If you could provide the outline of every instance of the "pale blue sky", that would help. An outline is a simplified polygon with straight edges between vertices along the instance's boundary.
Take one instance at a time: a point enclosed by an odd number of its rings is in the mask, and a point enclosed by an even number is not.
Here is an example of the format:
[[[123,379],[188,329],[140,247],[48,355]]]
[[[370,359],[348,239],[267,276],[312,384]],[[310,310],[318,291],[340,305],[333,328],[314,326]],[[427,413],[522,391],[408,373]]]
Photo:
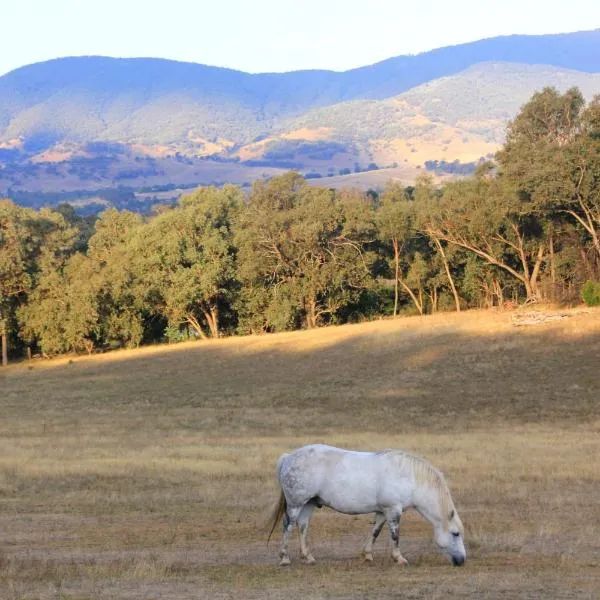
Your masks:
[[[234,68],[251,72],[280,71],[314,68],[341,70],[373,63],[400,54],[416,53],[443,46],[512,33],[554,33],[600,28],[600,0],[592,0],[424,0],[213,0],[0,0],[0,75],[25,64],[58,57],[96,54],[127,57],[140,56],[160,57]]]

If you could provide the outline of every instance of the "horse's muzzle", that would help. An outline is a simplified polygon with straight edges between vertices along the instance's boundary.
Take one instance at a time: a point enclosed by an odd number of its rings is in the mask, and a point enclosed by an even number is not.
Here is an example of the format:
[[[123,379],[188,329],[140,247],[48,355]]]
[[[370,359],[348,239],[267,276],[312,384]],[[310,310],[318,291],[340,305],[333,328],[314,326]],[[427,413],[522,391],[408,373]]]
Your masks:
[[[465,557],[463,556],[458,557],[452,556],[452,562],[453,566],[463,566],[465,561]]]

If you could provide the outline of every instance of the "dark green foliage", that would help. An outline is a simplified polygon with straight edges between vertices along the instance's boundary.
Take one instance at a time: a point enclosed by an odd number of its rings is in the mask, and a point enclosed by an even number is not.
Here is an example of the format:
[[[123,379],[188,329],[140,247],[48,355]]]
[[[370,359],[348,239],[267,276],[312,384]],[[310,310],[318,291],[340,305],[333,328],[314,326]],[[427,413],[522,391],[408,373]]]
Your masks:
[[[58,205],[53,211],[60,213],[65,218],[66,222],[78,231],[78,235],[74,247],[75,252],[85,252],[90,238],[93,234],[95,222],[97,218],[96,214],[84,215],[78,214],[72,206],[66,203]]]
[[[119,210],[131,210],[143,214],[149,214],[157,200],[152,199],[142,200],[138,198],[132,188],[125,186],[120,186],[116,188],[107,188],[96,190],[84,190],[72,192],[45,192],[9,191],[8,195],[13,201],[21,206],[38,209],[48,206],[57,206],[74,203],[78,201],[86,201],[85,205],[76,209],[77,214],[81,216],[93,216],[106,209],[106,204],[88,203],[90,198],[99,198],[106,201],[110,206]],[[176,187],[185,188],[197,187],[194,184],[174,186],[156,186],[141,188],[138,192],[167,191]]]
[[[359,300],[361,292],[369,287],[371,257],[367,245],[375,239],[373,215],[370,205],[362,195],[308,187],[301,176],[294,172],[266,183],[259,182],[255,184],[247,206],[241,211],[237,224],[238,270],[242,286],[243,301],[258,309],[259,315],[242,308],[239,326],[246,331],[278,331],[302,323],[309,328],[325,323],[337,322],[341,311]]]
[[[243,162],[244,165],[251,167],[269,167],[285,169],[296,170],[302,169],[304,165],[300,162],[291,161],[287,160],[271,159],[250,159]]]
[[[482,161],[478,162],[462,163],[458,160],[450,162],[443,160],[427,160],[424,164],[426,170],[440,174],[444,173],[464,175],[472,175],[475,173],[478,166]]]
[[[589,306],[600,306],[600,283],[595,283],[589,280],[584,283],[581,289],[581,297],[585,304]]]
[[[340,153],[351,152],[353,149],[344,144],[338,142],[324,141],[311,142],[295,140],[285,140],[270,143],[267,147],[263,155],[266,160],[271,160],[275,161],[284,160],[292,160],[298,156],[314,160],[331,160],[336,154]]]
[[[145,311],[164,317],[172,328],[185,324],[201,337],[221,335],[221,313],[233,300],[236,274],[234,249],[232,242],[232,219],[242,201],[241,190],[233,186],[226,186],[222,189],[205,188],[182,198],[178,207],[159,215],[137,230],[136,234],[126,243],[126,254],[135,294]]]
[[[7,339],[14,335],[14,329],[23,311],[29,311],[33,320],[38,316],[46,323],[54,324],[55,319],[48,315],[48,306],[42,306],[37,297],[47,287],[52,289],[56,300],[61,291],[59,281],[65,264],[73,252],[77,235],[76,229],[70,226],[61,214],[44,208],[38,212],[17,206],[7,200],[0,200],[0,333],[5,354]],[[33,339],[32,330],[24,333],[24,338]]]

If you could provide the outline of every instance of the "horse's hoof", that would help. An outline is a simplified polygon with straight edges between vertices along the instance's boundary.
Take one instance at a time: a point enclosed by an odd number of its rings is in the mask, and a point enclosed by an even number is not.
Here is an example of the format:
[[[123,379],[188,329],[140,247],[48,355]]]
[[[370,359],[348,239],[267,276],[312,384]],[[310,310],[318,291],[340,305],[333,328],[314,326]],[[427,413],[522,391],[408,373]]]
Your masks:
[[[315,558],[311,555],[308,556],[304,557],[303,558],[303,562],[308,565],[311,565],[316,563],[316,562]]]
[[[401,558],[397,558],[396,561],[399,566],[404,566],[409,564],[407,560],[403,557],[399,557]]]
[[[291,564],[291,561],[289,557],[287,556],[285,556],[281,558],[279,565],[282,566],[286,566]]]
[[[363,556],[364,561],[369,562],[373,562],[374,558],[373,559],[373,554],[369,552],[370,553],[364,553]]]

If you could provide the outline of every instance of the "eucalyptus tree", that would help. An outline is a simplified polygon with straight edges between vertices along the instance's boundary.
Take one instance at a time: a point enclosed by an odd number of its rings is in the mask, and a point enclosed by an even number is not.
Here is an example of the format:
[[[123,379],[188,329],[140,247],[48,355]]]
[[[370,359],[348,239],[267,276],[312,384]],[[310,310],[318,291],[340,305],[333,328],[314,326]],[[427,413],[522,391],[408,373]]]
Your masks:
[[[29,295],[28,302],[18,311],[21,324],[21,334],[24,339],[36,343],[44,354],[49,355],[72,351],[86,350],[91,353],[99,332],[96,275],[92,270],[92,263],[85,255],[78,253],[53,268],[46,270],[40,275],[38,283]]]
[[[6,365],[8,358],[8,337],[18,332],[19,312],[28,301],[33,306],[30,296],[45,276],[59,268],[73,251],[77,231],[68,225],[62,215],[48,209],[37,211],[20,207],[7,200],[1,200],[0,205],[0,335],[2,339],[2,364]]]
[[[370,268],[373,257],[368,250],[368,245],[376,239],[373,206],[362,194],[309,187],[301,176],[293,172],[265,182],[258,182],[254,186],[247,205],[240,213],[236,226],[236,242],[239,253],[239,273],[242,284],[242,297],[245,306],[240,306],[242,328],[257,330],[285,329],[302,323],[308,328],[336,319],[341,309],[356,301],[362,292],[369,287],[371,280]],[[249,311],[248,306],[259,313]]]
[[[439,239],[467,250],[493,266],[503,270],[522,284],[528,300],[537,300],[542,296],[538,284],[547,249],[547,242],[543,221],[529,203],[522,201],[510,186],[500,179],[472,178],[447,184],[439,201],[429,205],[428,213],[423,216],[423,227],[429,233]]]
[[[506,144],[498,154],[500,174],[514,186],[519,196],[551,216],[569,216],[589,238],[598,261],[600,257],[600,99],[598,95],[586,108],[584,98],[576,87],[561,94],[553,88],[546,88],[534,95],[508,127]]]
[[[522,292],[522,286],[519,281],[501,269],[491,267],[488,263],[482,260],[475,253],[468,253],[464,266],[461,282],[461,292],[470,306],[481,308],[503,307],[506,302],[517,301]]]
[[[390,244],[393,255],[392,260],[394,276],[394,299],[393,316],[397,316],[399,300],[399,286],[403,288],[412,300],[421,315],[423,311],[423,306],[405,279],[401,262],[403,257],[408,260],[405,255],[409,244],[415,239],[417,232],[415,225],[416,214],[413,201],[406,188],[399,183],[389,182],[381,196],[381,202],[377,212],[377,228],[378,236],[383,244]]]
[[[8,361],[8,341],[16,309],[20,300],[24,299],[32,284],[27,250],[28,246],[27,241],[31,234],[25,220],[28,214],[8,200],[0,200],[0,327],[2,366],[6,365]]]
[[[140,310],[134,306],[134,300],[130,288],[131,278],[124,245],[134,229],[142,224],[141,216],[130,212],[110,209],[101,214],[95,221],[91,236],[86,232],[88,221],[80,222],[67,206],[58,211],[72,223],[82,226],[74,240],[74,249],[87,250],[87,254],[77,252],[55,263],[51,268],[41,270],[36,286],[29,295],[29,301],[19,312],[23,337],[31,342],[35,341],[45,354],[85,350],[91,352],[95,346],[115,339],[127,345],[137,345],[142,338],[143,326]]]
[[[127,245],[144,225],[144,221],[140,215],[129,211],[118,211],[112,208],[100,214],[95,224],[94,232],[89,240],[86,260],[82,260],[77,266],[83,277],[89,277],[93,291],[92,301],[97,315],[97,325],[95,329],[96,343],[105,344],[115,342],[131,347],[139,345],[144,335],[145,310],[143,304],[135,294],[133,288],[134,277]]]
[[[456,253],[451,248],[447,248],[447,242],[443,240],[439,237],[434,229],[429,226],[429,222],[426,216],[435,210],[435,206],[440,196],[440,190],[436,189],[433,183],[431,176],[425,174],[417,177],[413,193],[414,195],[416,208],[415,227],[430,240],[437,253],[438,258],[442,266],[448,282],[454,301],[456,311],[460,313],[461,307],[460,298],[452,271],[450,260]],[[437,304],[432,297],[433,305]],[[437,279],[440,284],[440,276]]]
[[[233,301],[236,271],[232,229],[232,217],[243,199],[242,191],[233,185],[222,188],[204,188],[182,198],[178,206],[155,217],[137,231],[128,244],[128,254],[133,277],[133,292],[151,314],[163,316],[170,325],[176,328],[183,324],[188,325],[201,338],[220,336],[220,311]]]
[[[596,260],[600,269],[600,95],[597,95],[580,116],[580,131],[575,141],[570,147],[568,157],[571,167],[569,171],[571,176],[568,180],[570,185],[569,193],[567,202],[563,202],[561,208],[579,224],[589,236],[596,252]]]

